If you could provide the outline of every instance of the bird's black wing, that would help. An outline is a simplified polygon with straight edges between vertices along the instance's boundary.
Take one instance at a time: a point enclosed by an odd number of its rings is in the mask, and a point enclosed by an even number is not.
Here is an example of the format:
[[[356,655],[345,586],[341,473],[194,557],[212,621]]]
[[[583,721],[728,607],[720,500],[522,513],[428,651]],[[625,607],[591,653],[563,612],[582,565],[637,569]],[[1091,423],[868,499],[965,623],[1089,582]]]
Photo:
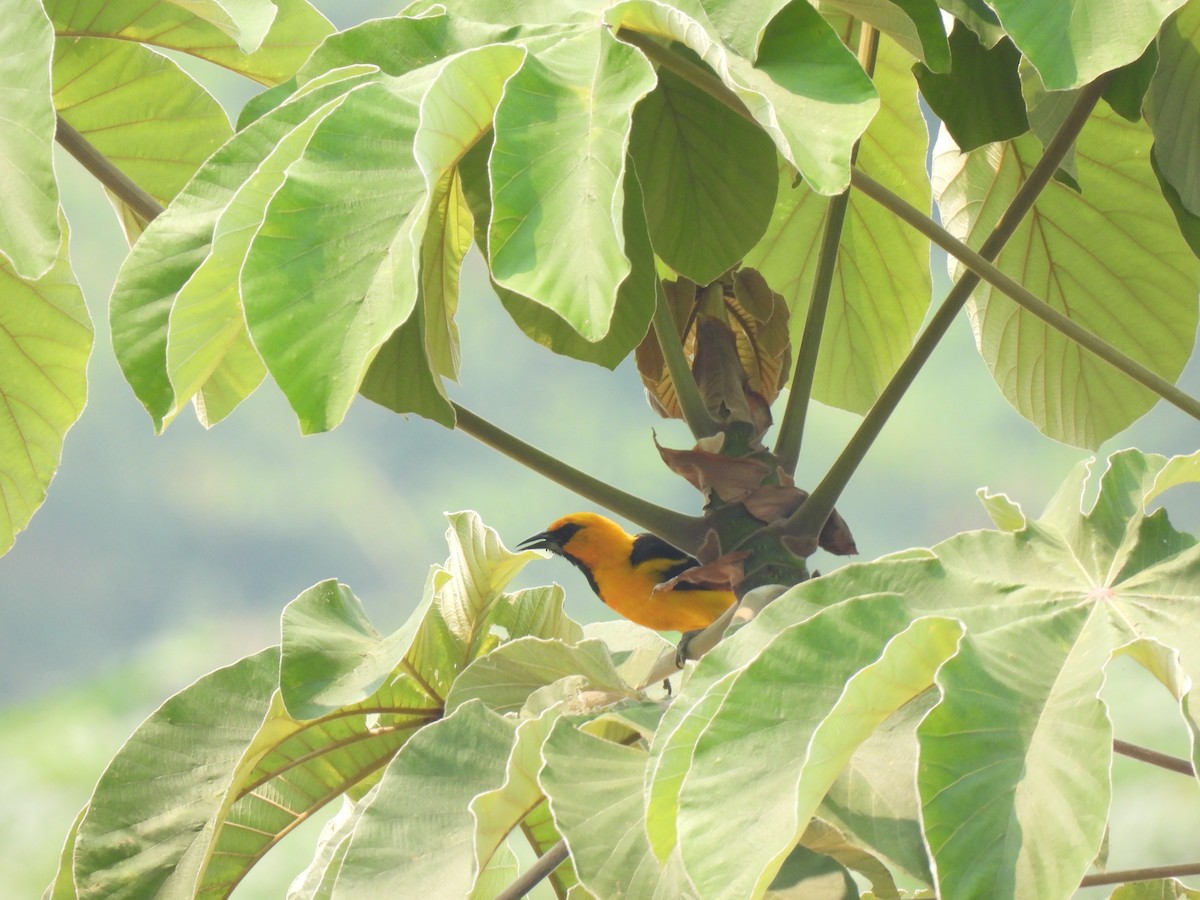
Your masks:
[[[655,535],[646,533],[635,536],[630,553],[630,564],[634,567],[653,560],[662,560],[672,564],[662,572],[662,581],[668,581],[685,571],[700,565],[697,560]],[[685,582],[677,585],[675,590],[704,589],[700,586]]]

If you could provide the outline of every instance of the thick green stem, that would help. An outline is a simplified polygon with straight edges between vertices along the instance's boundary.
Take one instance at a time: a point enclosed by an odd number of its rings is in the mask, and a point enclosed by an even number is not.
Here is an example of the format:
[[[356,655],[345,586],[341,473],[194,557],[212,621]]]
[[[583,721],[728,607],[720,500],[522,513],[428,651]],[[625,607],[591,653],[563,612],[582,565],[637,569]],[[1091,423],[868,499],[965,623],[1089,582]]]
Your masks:
[[[162,205],[123,173],[105,156],[92,145],[86,138],[59,115],[57,119],[56,141],[107,188],[145,220],[151,221],[164,211]]]
[[[921,369],[942,339],[980,281],[979,275],[969,270],[955,284],[892,378],[886,386],[833,466],[805,502],[787,521],[787,528],[801,534],[814,536],[819,533],[844,489]],[[1040,159],[1019,189],[1000,220],[980,248],[980,256],[990,261],[996,257],[1055,173],[1103,92],[1107,77],[1102,76],[1081,90],[1079,97]]]
[[[831,198],[804,328],[796,359],[796,365],[774,451],[782,467],[789,473],[794,473],[798,462],[828,305],[850,194],[848,190]]]
[[[684,420],[696,438],[714,435],[720,430],[705,405],[685,354],[677,326],[674,321],[662,283],[657,281],[657,300],[653,320],[653,328],[677,397]]]
[[[1027,311],[1143,386],[1195,418],[1200,418],[1200,402],[1052,307],[900,197],[856,168],[852,174],[852,185],[929,238],[981,278],[998,289]]]
[[[455,402],[456,427],[487,445],[555,482],[645,528],[685,551],[696,552],[703,537],[704,521],[656,505],[612,486],[564,463],[555,457],[513,436]]]

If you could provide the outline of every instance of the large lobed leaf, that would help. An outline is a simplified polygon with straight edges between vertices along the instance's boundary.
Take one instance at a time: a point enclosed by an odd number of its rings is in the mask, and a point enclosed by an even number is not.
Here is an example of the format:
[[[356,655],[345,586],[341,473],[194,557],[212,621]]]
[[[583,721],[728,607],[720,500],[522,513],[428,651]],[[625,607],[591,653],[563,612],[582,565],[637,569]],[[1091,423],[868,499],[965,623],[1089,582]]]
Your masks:
[[[122,172],[164,206],[182,189],[202,162],[233,134],[227,117],[219,103],[175,62],[141,44],[97,38],[60,38],[56,43],[53,63],[54,103],[59,114]]]
[[[760,896],[776,875],[806,829],[822,798],[855,750],[886,717],[931,685],[937,668],[955,652],[962,627],[944,616],[910,620],[903,600],[893,595],[870,593],[774,632],[761,644],[762,633],[744,630],[705,657],[664,719],[651,747],[647,827],[657,856],[663,861],[678,849],[685,868],[702,897]],[[780,745],[796,747],[797,752],[765,769],[752,765],[731,765],[731,760],[766,759]],[[747,805],[756,811],[750,822],[732,812]]]
[[[50,61],[53,45],[53,32],[43,10],[35,3],[14,4],[0,22],[0,45],[6,49],[0,62],[0,180],[0,257],[5,258],[5,268],[15,272],[19,278],[34,280],[45,274],[54,262],[63,243],[58,214],[58,191],[53,169],[53,145],[55,134],[55,113],[50,97]]]
[[[0,471],[0,556],[8,550],[45,498],[49,483],[59,466],[65,434],[82,413],[87,392],[86,368],[93,341],[93,329],[82,295],[71,270],[68,254],[68,232],[65,217],[60,217],[61,241],[53,266],[38,279],[23,279],[7,261],[0,260]]]
[[[57,34],[64,37],[110,38],[146,44],[183,52],[216,63],[264,84],[274,84],[290,77],[323,38],[333,31],[332,25],[305,0],[254,0],[175,3],[164,0],[83,0],[79,2],[48,0],[45,5]]]
[[[995,0],[990,4],[1004,29],[1024,55],[1035,65],[1049,90],[1062,90],[1086,84],[1102,73],[1132,62],[1140,56],[1171,12],[1184,4],[1186,0],[1105,0],[1085,5],[1056,3],[1037,4],[1014,0]]]
[[[1186,727],[1194,734],[1187,693],[1197,665],[1194,649],[1200,637],[1200,549],[1195,538],[1173,530],[1163,509],[1147,514],[1144,506],[1168,488],[1196,476],[1193,458],[1172,460],[1128,451],[1112,456],[1092,510],[1080,513],[1087,469],[1075,471],[1042,516],[1019,527],[1014,504],[1002,510],[1011,530],[965,533],[932,548],[846,568],[806,584],[772,604],[722,649],[731,656],[723,666],[698,667],[692,710],[671,711],[660,730],[664,752],[685,740],[668,732],[714,712],[740,668],[814,606],[830,605],[828,614],[847,606],[843,599],[885,590],[903,597],[908,616],[954,617],[967,627],[961,650],[937,674],[941,698],[917,728],[922,828],[933,859],[939,893],[965,897],[1069,897],[1098,853],[1108,814],[1112,729],[1098,695],[1109,658],[1126,652],[1162,680],[1181,702]],[[858,835],[886,854],[896,833],[870,821],[887,791],[888,770],[858,767],[854,791],[840,791],[836,807],[844,825],[869,827]],[[665,775],[680,764],[665,752],[659,768]]]
[[[1046,188],[997,259],[998,266],[1052,306],[1168,380],[1176,379],[1191,354],[1196,328],[1200,265],[1181,236],[1149,164],[1150,134],[1144,123],[1131,123],[1110,111],[1098,108],[1080,135],[1075,156],[1082,193],[1055,181]],[[1010,404],[1046,434],[1076,446],[1094,447],[1134,421],[1156,402],[1157,396],[1134,383],[986,285],[977,288],[969,308],[979,349]],[[943,134],[934,159],[934,188],[943,219],[951,233],[978,247],[1040,155],[1040,146],[1031,135],[961,154]]]

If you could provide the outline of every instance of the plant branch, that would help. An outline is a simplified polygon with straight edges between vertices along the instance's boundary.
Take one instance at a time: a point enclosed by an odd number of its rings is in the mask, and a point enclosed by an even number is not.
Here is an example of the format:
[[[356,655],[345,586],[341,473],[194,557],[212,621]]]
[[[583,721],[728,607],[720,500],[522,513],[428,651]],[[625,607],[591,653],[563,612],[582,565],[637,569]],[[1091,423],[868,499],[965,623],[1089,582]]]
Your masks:
[[[538,883],[547,877],[560,865],[568,859],[569,851],[564,840],[560,840],[555,844],[503,891],[496,896],[495,900],[516,900],[527,895]]]
[[[704,533],[703,520],[672,511],[625,492],[568,465],[555,457],[513,436],[458,404],[453,403],[457,421],[456,427],[487,445],[555,482],[649,530],[683,550],[694,553],[698,548]]]
[[[967,271],[956,282],[864,419],[836,462],[804,503],[785,523],[785,527],[804,535],[818,535],[846,486],[919,372],[947,332],[980,280],[975,272]],[[1052,178],[1103,92],[1108,77],[1102,76],[1081,90],[1076,102],[1026,180],[1021,185],[999,221],[980,248],[979,255],[988,260],[994,259]]]
[[[852,173],[852,185],[927,237],[981,278],[998,289],[1027,311],[1143,386],[1194,418],[1200,418],[1200,401],[1191,396],[1049,305],[896,194],[856,168]]]
[[[63,148],[124,203],[145,220],[151,221],[163,212],[163,206],[153,197],[122,172],[78,131],[60,115],[57,116],[56,139]]]
[[[657,299],[653,320],[653,328],[677,397],[683,417],[694,437],[699,438],[717,434],[720,429],[706,407],[686,357],[677,326],[674,321],[662,282],[656,278]]]
[[[796,365],[774,450],[781,466],[789,473],[794,473],[798,462],[815,375],[816,367],[846,214],[851,193],[847,190],[830,200],[804,327],[796,358]]]
[[[1117,739],[1113,739],[1113,748],[1116,753],[1183,775],[1194,777],[1196,773],[1192,763],[1185,759],[1162,753]]]
[[[1081,888],[1085,887],[1162,879],[1195,875],[1200,875],[1200,862],[1174,865],[1107,872],[1085,876],[1080,883]]]

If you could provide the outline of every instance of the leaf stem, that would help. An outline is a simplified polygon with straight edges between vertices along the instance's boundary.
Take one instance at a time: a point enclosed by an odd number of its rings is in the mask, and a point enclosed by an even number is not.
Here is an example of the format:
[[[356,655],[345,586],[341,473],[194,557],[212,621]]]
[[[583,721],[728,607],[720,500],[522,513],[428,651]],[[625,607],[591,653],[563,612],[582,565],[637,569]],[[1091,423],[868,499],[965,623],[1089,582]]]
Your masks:
[[[797,353],[795,370],[774,450],[781,466],[789,473],[794,473],[797,467],[820,347],[850,193],[846,191],[832,198],[829,205],[803,332]]]
[[[503,891],[496,895],[495,900],[516,900],[527,895],[537,884],[548,876],[569,857],[569,850],[564,840],[560,840],[553,846]]]
[[[698,438],[714,435],[720,430],[706,407],[686,357],[677,326],[674,321],[662,282],[656,278],[657,299],[653,320],[653,329],[673,384],[682,414],[694,437]]]
[[[899,196],[858,169],[853,169],[851,182],[853,186],[923,234],[981,278],[998,289],[1027,311],[1143,386],[1194,418],[1200,418],[1200,401],[1191,396],[1049,305]]]
[[[786,522],[785,527],[802,535],[818,535],[844,489],[921,369],[928,360],[980,281],[979,275],[968,269],[952,287],[909,353],[869,411],[837,460],[810,496]],[[999,221],[980,248],[979,255],[989,261],[996,257],[1055,173],[1103,92],[1108,77],[1104,74],[1081,90],[1079,97],[1028,177],[1021,185]]]
[[[1121,740],[1113,739],[1113,748],[1116,753],[1183,775],[1194,777],[1196,773],[1192,763],[1185,759],[1162,753]]]
[[[151,221],[163,212],[163,206],[153,197],[122,172],[102,153],[60,115],[57,115],[56,138],[59,144],[107,188],[144,220]]]
[[[1146,881],[1194,875],[1200,875],[1200,863],[1189,863],[1148,868],[1114,871],[1085,876],[1080,883],[1081,888],[1085,887],[1133,882]]]
[[[458,404],[452,402],[456,415],[456,427],[513,460],[530,468],[553,481],[649,530],[683,550],[695,553],[705,533],[703,520],[670,510],[623,491],[568,465],[555,457],[517,438]]]

